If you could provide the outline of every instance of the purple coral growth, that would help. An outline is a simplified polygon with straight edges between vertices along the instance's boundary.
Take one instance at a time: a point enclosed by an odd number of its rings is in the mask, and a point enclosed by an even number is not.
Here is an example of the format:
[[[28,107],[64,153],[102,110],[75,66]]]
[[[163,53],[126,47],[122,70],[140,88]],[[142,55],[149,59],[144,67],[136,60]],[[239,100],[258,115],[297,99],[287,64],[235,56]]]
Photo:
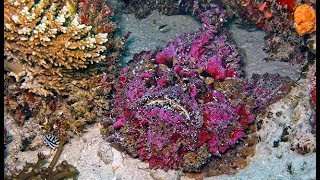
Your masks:
[[[226,78],[233,78],[240,77],[241,73],[242,73],[239,67],[240,58],[236,50],[235,46],[229,42],[226,34],[213,34],[204,30],[200,30],[187,34],[182,34],[172,42],[167,45],[168,46],[158,52],[155,58],[156,62],[160,64],[165,64],[169,66],[174,63],[173,69],[179,76],[186,77],[197,75],[199,71],[208,74],[214,78],[218,80],[223,80]],[[170,56],[168,52],[172,52]]]
[[[252,111],[256,108],[264,107],[275,97],[280,97],[284,93],[278,93],[281,89],[281,82],[286,82],[280,77],[275,77],[267,75],[262,77],[256,76],[249,80],[245,80],[242,76],[242,71],[239,64],[241,59],[234,45],[228,40],[226,32],[216,29],[216,31],[208,31],[204,29],[187,34],[182,34],[161,50],[144,52],[134,56],[133,60],[121,70],[119,79],[115,86],[115,101],[111,119],[115,132],[110,136],[112,141],[119,143],[131,155],[149,163],[151,168],[174,169],[181,169],[185,171],[197,171],[213,157],[218,156],[235,146],[240,139],[244,137],[249,123],[253,122],[254,118]],[[253,105],[248,103],[246,98],[239,98],[240,94],[234,94],[228,89],[222,90],[214,87],[227,80],[239,82],[235,88],[242,89],[241,93],[249,98],[258,97]],[[213,81],[209,83],[203,80],[210,77]],[[214,13],[219,14],[217,7],[213,7]],[[210,25],[211,30],[220,26]],[[255,93],[263,93],[256,97]],[[271,86],[266,88],[259,85]]]
[[[199,74],[189,78],[188,82],[183,81],[183,77],[180,76],[165,65],[156,63],[144,58],[143,52],[140,61],[132,63],[123,69],[118,83],[115,87],[117,91],[115,103],[115,107],[122,107],[113,109],[116,120],[113,126],[117,131],[117,137],[125,137],[116,140],[124,146],[132,156],[138,157],[142,160],[147,161],[151,167],[169,169],[169,168],[180,169],[186,169],[190,171],[196,171],[203,164],[207,162],[212,155],[218,156],[236,143],[238,139],[244,136],[244,131],[248,123],[253,122],[253,117],[249,111],[241,104],[236,106],[232,106],[226,97],[221,92],[213,90],[199,79]],[[192,153],[196,156],[202,156],[199,150],[201,147],[208,150],[207,157],[202,160],[198,165],[189,166],[185,158],[186,154]],[[153,68],[145,70],[145,66]]]

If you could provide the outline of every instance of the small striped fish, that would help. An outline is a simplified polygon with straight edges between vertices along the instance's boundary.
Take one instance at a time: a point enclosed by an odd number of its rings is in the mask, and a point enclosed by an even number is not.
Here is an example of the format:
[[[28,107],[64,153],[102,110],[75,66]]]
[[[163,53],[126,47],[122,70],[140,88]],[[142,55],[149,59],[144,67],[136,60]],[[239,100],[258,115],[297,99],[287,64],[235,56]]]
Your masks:
[[[53,135],[51,134],[53,133],[49,133],[43,136],[43,142],[51,148],[55,148],[58,147],[58,146],[60,143],[59,139],[55,136]]]

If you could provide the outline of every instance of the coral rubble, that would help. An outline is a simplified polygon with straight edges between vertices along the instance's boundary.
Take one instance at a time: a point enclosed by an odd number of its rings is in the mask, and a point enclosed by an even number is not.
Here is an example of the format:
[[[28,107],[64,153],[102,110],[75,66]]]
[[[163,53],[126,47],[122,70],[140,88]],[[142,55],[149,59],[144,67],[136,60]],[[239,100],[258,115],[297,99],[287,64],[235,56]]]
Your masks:
[[[26,164],[21,171],[15,172],[11,172],[11,174],[6,174],[4,177],[5,180],[18,179],[24,179],[28,180],[35,179],[46,179],[50,180],[59,179],[63,179],[72,177],[75,178],[75,176],[79,173],[77,169],[72,165],[65,161],[63,161],[59,164],[56,166],[56,164],[61,153],[63,148],[64,143],[64,139],[57,149],[55,154],[48,167],[43,167],[43,161],[45,160],[45,156],[41,153],[38,154],[38,159],[36,163],[30,163],[26,162]],[[55,165],[56,167],[54,170]]]
[[[135,15],[136,18],[141,19],[146,17],[151,14],[152,10],[158,10],[159,14],[169,15],[186,14],[190,14],[195,15],[201,9],[207,9],[216,4],[221,5],[221,1],[201,0],[122,0],[123,4],[124,11],[125,13],[129,12]]]
[[[244,79],[240,64],[241,59],[236,48],[228,38],[226,30],[220,26],[225,22],[226,13],[214,4],[209,10],[196,14],[203,24],[203,29],[187,34],[182,34],[163,48],[156,51],[143,52],[134,56],[133,60],[125,67],[121,71],[115,87],[116,92],[113,110],[103,124],[106,129],[102,131],[110,142],[118,143],[132,156],[149,163],[150,168],[173,169],[180,169],[191,172],[198,171],[212,159],[223,156],[228,150],[233,149],[246,134],[247,127],[254,121],[255,113],[290,91],[292,80],[276,75],[254,75],[252,79]],[[241,168],[245,166],[240,159]]]

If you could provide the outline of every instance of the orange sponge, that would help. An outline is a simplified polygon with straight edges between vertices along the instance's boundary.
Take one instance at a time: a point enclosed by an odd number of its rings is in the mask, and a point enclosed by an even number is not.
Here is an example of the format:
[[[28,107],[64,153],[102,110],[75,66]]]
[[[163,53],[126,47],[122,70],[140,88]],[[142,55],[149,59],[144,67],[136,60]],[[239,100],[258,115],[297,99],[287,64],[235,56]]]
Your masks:
[[[316,12],[313,7],[308,5],[309,4],[303,4],[299,6],[298,6],[295,11],[294,14],[294,26],[299,35],[309,34],[315,31],[316,29]]]

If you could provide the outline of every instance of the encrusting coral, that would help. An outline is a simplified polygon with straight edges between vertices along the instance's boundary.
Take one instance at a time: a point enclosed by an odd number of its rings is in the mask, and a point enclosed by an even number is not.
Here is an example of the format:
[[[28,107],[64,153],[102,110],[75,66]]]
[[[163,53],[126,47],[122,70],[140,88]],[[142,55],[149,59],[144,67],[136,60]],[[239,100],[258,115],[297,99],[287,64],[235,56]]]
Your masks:
[[[309,34],[315,31],[316,29],[316,12],[314,8],[313,10],[313,7],[307,4],[303,4],[299,6],[298,6],[295,11],[294,14],[294,26],[299,35]]]
[[[221,27],[226,20],[227,14],[219,6],[213,5],[207,10],[196,12],[197,17],[203,24],[203,29],[186,34],[182,34],[163,48],[155,51],[143,52],[134,56],[133,60],[122,69],[115,87],[115,100],[112,112],[103,124],[105,129],[101,131],[111,143],[117,143],[132,156],[149,163],[150,168],[173,169],[179,169],[189,172],[200,171],[204,165],[213,159],[221,157],[230,157],[223,155],[235,147],[246,135],[246,131],[257,113],[264,107],[285,95],[290,90],[292,82],[289,78],[269,74],[261,75],[255,75],[250,79],[244,79],[240,65],[241,59],[234,44],[230,41],[226,30]],[[227,160],[226,165],[230,162],[242,164],[234,167],[244,168],[248,162],[244,159],[253,153],[244,153],[244,158],[237,161]],[[235,174],[236,170],[227,172]],[[253,144],[247,148],[254,148]],[[249,150],[245,152],[253,152]]]

